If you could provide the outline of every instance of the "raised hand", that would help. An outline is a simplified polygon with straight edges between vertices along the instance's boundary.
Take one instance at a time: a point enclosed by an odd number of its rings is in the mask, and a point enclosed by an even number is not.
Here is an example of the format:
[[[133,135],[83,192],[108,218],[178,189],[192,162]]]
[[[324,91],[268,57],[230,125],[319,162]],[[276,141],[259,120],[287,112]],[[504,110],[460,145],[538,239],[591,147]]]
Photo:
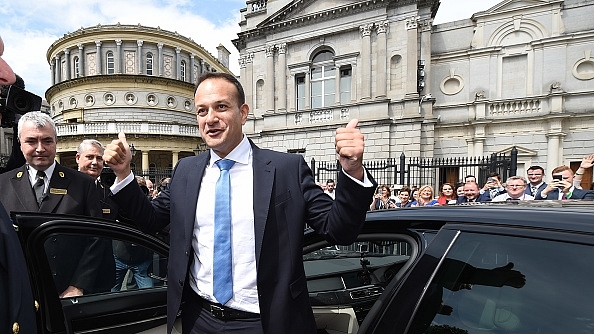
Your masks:
[[[591,168],[594,164],[594,154],[591,154],[583,158],[581,163],[580,166],[581,167],[585,169]]]
[[[124,133],[120,132],[117,139],[112,140],[112,142],[106,146],[106,148],[104,152],[103,159],[105,162],[114,172],[119,182],[126,177],[131,173],[130,163],[132,158],[132,155]]]
[[[344,172],[359,180],[363,180],[364,174],[364,170],[362,165],[362,161],[364,149],[364,137],[360,130],[356,128],[358,120],[354,119],[349,122],[345,128],[339,128],[336,130],[335,143],[336,151],[339,156],[339,161]]]

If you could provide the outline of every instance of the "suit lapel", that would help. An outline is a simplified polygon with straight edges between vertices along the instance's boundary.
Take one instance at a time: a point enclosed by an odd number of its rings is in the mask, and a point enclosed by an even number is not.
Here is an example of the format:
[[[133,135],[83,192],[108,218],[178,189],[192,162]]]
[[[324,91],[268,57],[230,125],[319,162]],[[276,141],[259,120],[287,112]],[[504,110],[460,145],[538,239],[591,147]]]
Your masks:
[[[33,194],[32,186],[29,179],[29,175],[27,170],[26,165],[24,165],[18,169],[14,171],[14,176],[10,179],[11,185],[15,188],[14,195],[18,200],[23,208],[22,212],[23,211],[28,211],[35,212],[39,210],[34,193]]]
[[[251,142],[253,151],[253,160],[252,158],[254,181],[253,198],[254,224],[256,259],[257,263],[259,262],[264,232],[269,210],[275,176],[275,168],[272,164],[272,161],[266,156],[265,151],[261,150],[252,143]]]
[[[210,150],[206,154],[202,154],[194,158],[193,169],[184,174],[187,175],[186,183],[185,200],[189,201],[185,208],[184,216],[185,218],[184,224],[185,234],[185,243],[186,245],[191,243],[191,239],[193,235],[193,230],[196,217],[196,207],[202,181],[207,164],[210,158]]]
[[[43,201],[41,206],[39,209],[40,212],[53,212],[63,198],[67,193],[70,180],[65,172],[63,167],[56,162],[56,166],[52,175],[45,200]]]

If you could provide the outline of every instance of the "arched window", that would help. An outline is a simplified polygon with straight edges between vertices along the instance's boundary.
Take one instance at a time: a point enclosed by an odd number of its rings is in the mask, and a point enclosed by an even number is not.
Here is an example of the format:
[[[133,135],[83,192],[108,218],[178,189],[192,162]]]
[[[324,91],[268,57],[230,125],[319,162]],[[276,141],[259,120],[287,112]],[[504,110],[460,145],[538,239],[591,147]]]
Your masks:
[[[256,109],[262,109],[264,106],[264,81],[261,79],[259,79],[256,84]]]
[[[186,63],[183,59],[181,62],[180,69],[180,75],[181,81],[186,81]]]
[[[401,90],[403,85],[402,74],[402,68],[401,64],[402,58],[400,55],[394,55],[390,60],[390,90],[395,91]]]
[[[75,57],[74,58],[74,78],[79,78],[80,76],[80,61],[78,56],[77,56]]]
[[[106,55],[107,61],[107,74],[114,74],[115,72],[115,65],[113,52],[109,51],[108,51]]]
[[[146,74],[149,75],[153,75],[153,57],[152,53],[147,53],[146,58]]]
[[[335,67],[333,59],[334,54],[331,51],[325,50],[317,53],[312,59],[311,80],[311,108],[318,108],[327,107],[333,105],[335,101],[336,86],[335,79]]]

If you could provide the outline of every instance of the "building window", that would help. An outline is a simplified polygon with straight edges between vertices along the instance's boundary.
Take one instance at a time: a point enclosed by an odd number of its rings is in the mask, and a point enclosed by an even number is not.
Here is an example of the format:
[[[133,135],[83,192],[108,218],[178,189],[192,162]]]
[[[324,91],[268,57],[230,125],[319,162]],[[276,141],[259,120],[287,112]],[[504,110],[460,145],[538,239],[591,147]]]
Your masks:
[[[295,81],[296,89],[296,102],[297,110],[304,110],[305,108],[306,95],[305,94],[305,75],[299,75],[295,77],[296,83]]]
[[[264,106],[264,81],[260,78],[256,83],[256,109],[262,109]]]
[[[79,57],[74,57],[74,76],[75,78],[79,78],[80,76],[80,62]]]
[[[348,67],[342,67],[340,70],[340,104],[348,104],[351,100],[351,87],[352,69],[349,65]]]
[[[180,71],[180,75],[181,81],[186,81],[186,62],[182,60],[181,62]]]
[[[306,150],[304,149],[290,149],[289,148],[288,153],[296,154],[300,154],[305,160],[306,156]]]
[[[333,105],[335,100],[335,67],[332,59],[334,55],[331,51],[321,51],[312,59],[311,80],[311,108],[318,108],[327,107]]]
[[[115,72],[115,65],[113,52],[109,51],[106,55],[107,61],[107,74],[114,74]]]
[[[153,57],[152,53],[147,53],[146,58],[146,74],[149,75],[153,75]]]

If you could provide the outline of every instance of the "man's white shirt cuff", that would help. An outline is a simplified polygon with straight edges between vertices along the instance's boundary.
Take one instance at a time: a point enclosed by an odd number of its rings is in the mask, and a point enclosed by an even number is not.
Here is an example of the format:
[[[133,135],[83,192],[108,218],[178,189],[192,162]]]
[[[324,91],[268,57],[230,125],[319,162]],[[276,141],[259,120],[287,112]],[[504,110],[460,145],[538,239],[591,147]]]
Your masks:
[[[133,181],[135,178],[133,172],[129,172],[131,173],[125,178],[122,181],[118,182],[116,177],[116,179],[113,184],[110,188],[112,194],[116,194],[118,192]]]
[[[348,177],[354,181],[361,186],[366,187],[373,187],[373,183],[368,179],[367,175],[367,171],[364,166],[364,177],[363,181],[358,180],[342,170],[343,173]]]

